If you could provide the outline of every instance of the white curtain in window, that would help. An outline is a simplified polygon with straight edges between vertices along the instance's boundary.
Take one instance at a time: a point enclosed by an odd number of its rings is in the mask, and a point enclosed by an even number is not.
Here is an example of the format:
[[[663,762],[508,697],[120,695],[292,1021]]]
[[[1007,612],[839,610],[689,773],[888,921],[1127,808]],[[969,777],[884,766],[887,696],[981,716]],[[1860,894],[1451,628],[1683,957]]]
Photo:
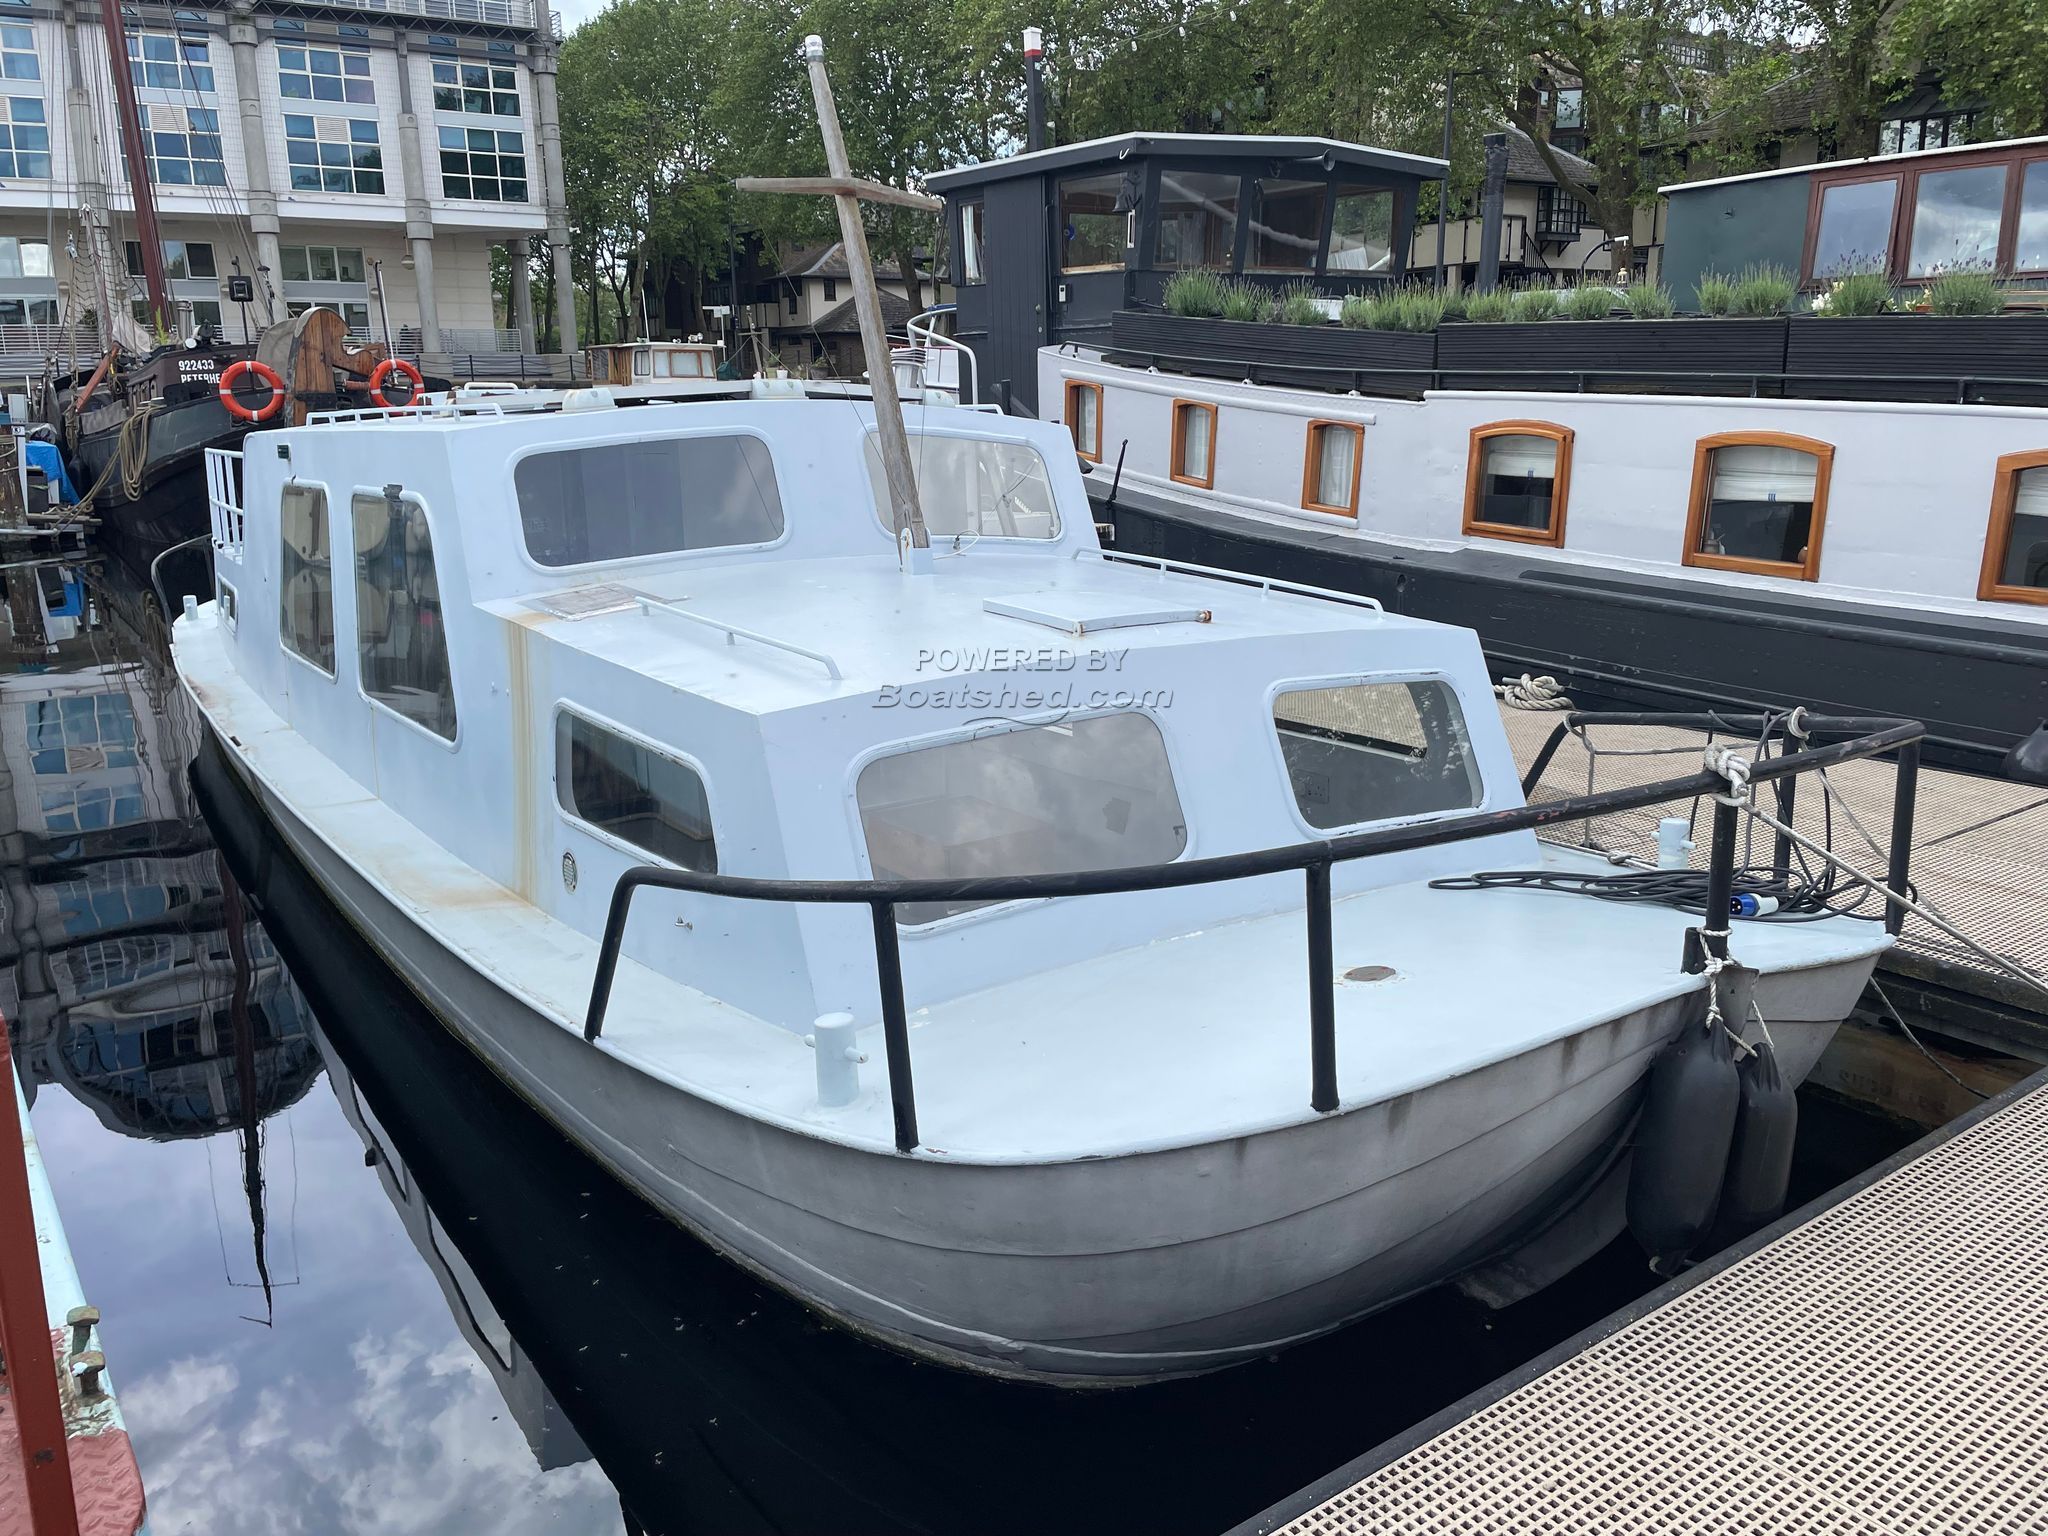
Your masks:
[[[2017,478],[2014,512],[2016,516],[2048,519],[2048,466],[2024,469]]]
[[[1767,445],[1735,445],[1714,450],[1711,471],[1711,499],[1718,502],[1811,502],[1815,497],[1818,461],[1814,455],[1801,450]]]
[[[1177,472],[1185,477],[1205,480],[1211,478],[1213,417],[1209,411],[1195,407],[1179,407],[1182,449]]]
[[[1491,437],[1485,441],[1485,473],[1491,477],[1533,478],[1547,480],[1555,479],[1558,444],[1554,439],[1528,435]]]
[[[1347,507],[1351,504],[1352,488],[1360,434],[1345,427],[1318,427],[1316,434],[1318,461],[1315,500],[1325,506]]]

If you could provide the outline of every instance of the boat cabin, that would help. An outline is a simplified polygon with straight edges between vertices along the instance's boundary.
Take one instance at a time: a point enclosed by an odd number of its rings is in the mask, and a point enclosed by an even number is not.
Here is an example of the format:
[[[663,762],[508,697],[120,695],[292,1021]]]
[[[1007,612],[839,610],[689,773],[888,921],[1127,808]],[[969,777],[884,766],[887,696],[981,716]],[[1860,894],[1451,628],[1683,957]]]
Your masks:
[[[640,341],[588,345],[584,350],[592,384],[637,391],[660,391],[668,382],[715,380],[719,375],[720,361],[717,348],[711,344],[644,340]]]

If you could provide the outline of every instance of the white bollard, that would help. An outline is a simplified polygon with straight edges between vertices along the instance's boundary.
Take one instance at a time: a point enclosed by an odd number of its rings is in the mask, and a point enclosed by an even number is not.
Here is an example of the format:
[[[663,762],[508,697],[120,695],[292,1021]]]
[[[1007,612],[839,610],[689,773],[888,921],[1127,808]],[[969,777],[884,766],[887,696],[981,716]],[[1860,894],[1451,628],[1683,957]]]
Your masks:
[[[1657,832],[1657,867],[1661,870],[1682,870],[1690,867],[1690,855],[1695,845],[1688,835],[1691,826],[1686,818],[1666,817],[1659,820]]]
[[[808,1040],[814,1050],[818,1101],[821,1107],[839,1107],[853,1102],[860,1093],[859,1064],[865,1059],[856,1046],[857,1029],[853,1016],[843,1011],[818,1016]]]

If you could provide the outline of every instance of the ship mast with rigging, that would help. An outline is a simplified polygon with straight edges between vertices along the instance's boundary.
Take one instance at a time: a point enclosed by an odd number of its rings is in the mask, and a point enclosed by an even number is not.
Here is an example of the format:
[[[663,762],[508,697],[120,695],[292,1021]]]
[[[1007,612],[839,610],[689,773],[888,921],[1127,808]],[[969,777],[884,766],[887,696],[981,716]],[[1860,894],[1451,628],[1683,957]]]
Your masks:
[[[119,0],[100,0],[100,9],[114,84],[123,155],[133,199],[135,220],[152,326],[159,329],[169,325],[172,312],[164,270],[162,246],[132,73],[127,56],[126,35]]]

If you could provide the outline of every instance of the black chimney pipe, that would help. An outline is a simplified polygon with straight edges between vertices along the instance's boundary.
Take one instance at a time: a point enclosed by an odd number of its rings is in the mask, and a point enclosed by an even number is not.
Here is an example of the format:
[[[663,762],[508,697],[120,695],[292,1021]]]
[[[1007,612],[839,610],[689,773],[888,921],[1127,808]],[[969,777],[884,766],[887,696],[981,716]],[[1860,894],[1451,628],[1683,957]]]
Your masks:
[[[1484,166],[1485,170],[1482,197],[1482,225],[1476,289],[1482,294],[1492,292],[1498,285],[1501,251],[1505,184],[1508,154],[1507,137],[1503,132],[1483,135]]]

